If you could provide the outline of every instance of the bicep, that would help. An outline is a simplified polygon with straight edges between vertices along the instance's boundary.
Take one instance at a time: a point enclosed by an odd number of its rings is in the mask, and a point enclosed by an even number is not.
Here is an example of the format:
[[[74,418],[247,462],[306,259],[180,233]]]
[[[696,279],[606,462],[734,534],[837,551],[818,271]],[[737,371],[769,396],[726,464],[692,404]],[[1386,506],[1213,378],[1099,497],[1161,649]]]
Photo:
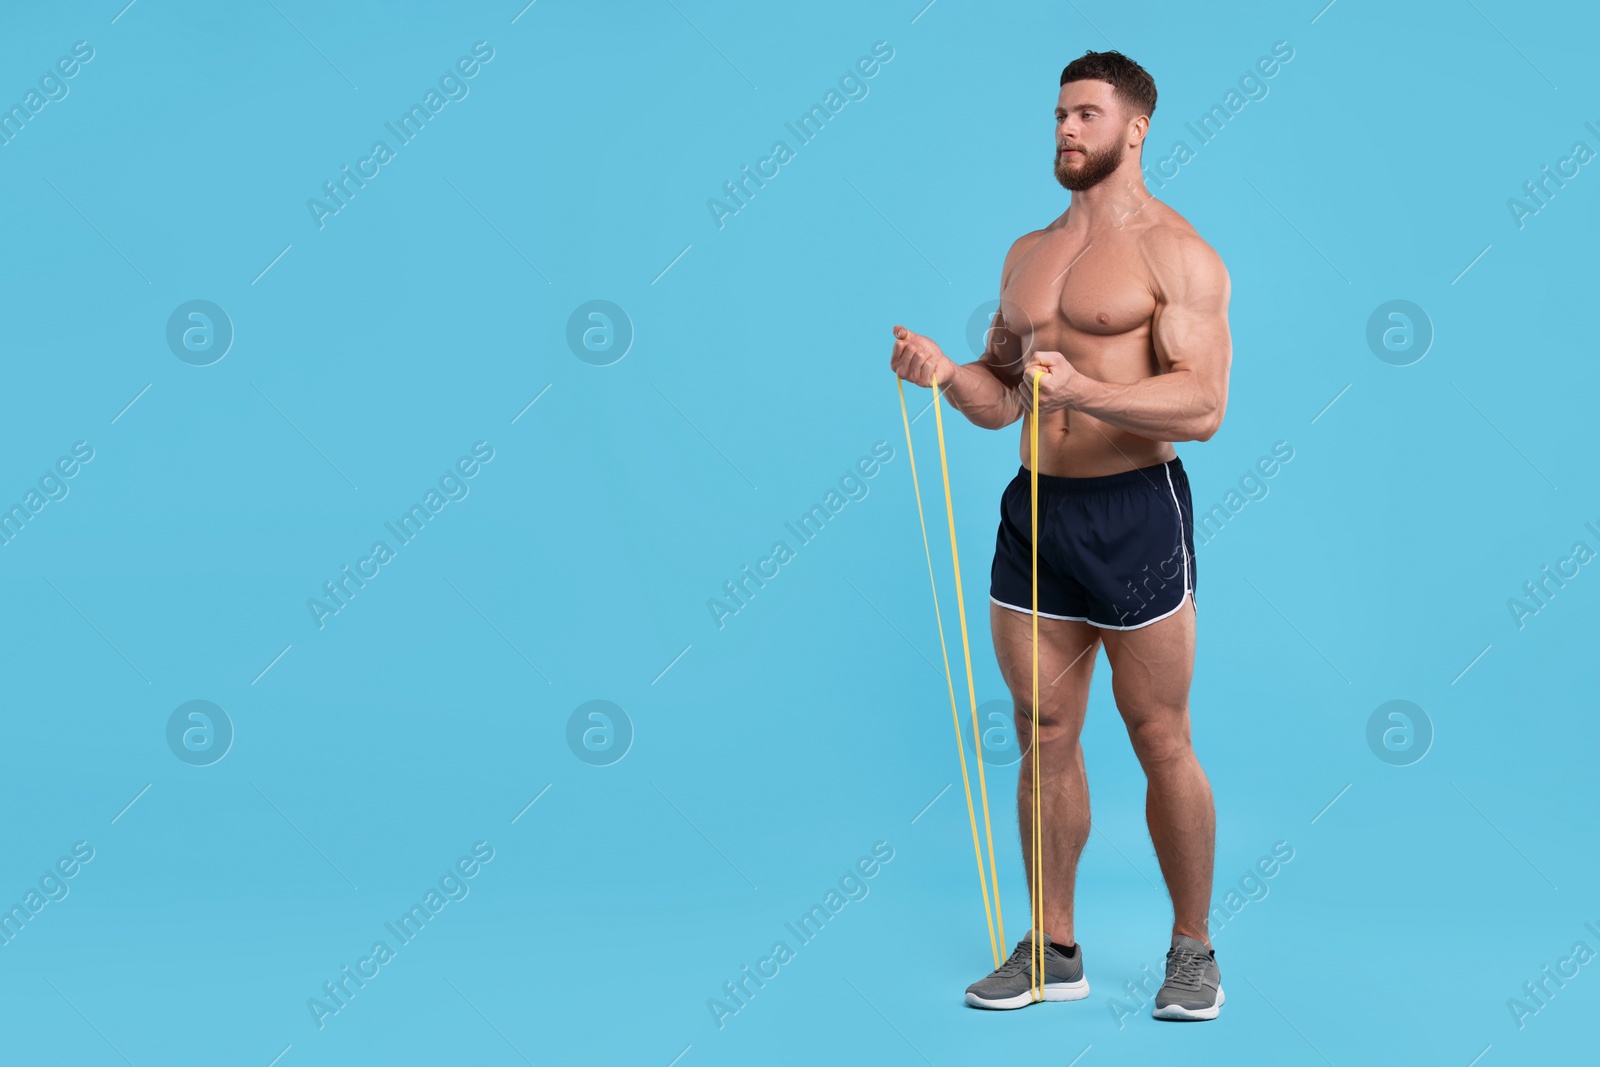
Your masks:
[[[1189,372],[1220,400],[1226,396],[1228,370],[1231,362],[1231,338],[1227,317],[1230,283],[1226,270],[1214,252],[1196,239],[1180,248],[1155,267],[1158,280],[1157,304],[1152,327],[1154,348],[1164,372]]]
[[[1006,325],[1004,318],[1004,304],[992,317],[980,363],[988,370],[1005,386],[1015,386],[1021,382],[1025,356],[1021,338]]]
[[[1007,280],[1018,262],[1032,246],[1038,235],[1036,231],[1025,235],[1013,243],[1004,260],[1000,287],[1001,293],[999,305],[991,317],[991,324],[985,335],[984,349],[980,361],[1003,385],[1012,386],[1020,384],[1027,355],[1021,333],[1014,329],[1018,322],[1007,323],[1007,318],[1018,319],[1022,314],[1021,310],[1005,300],[1004,294]],[[1024,332],[1031,336],[1032,330],[1024,328]]]

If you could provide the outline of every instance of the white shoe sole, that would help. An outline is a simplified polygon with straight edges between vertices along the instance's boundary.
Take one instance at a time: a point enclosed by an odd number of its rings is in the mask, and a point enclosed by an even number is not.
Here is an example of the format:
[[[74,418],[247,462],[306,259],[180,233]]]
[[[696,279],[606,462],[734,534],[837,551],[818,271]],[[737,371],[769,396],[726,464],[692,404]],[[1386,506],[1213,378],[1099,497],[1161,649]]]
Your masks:
[[[1152,1018],[1167,1020],[1198,1021],[1212,1020],[1218,1017],[1221,1008],[1225,1002],[1225,993],[1219,987],[1216,1004],[1208,1008],[1190,1009],[1177,1005],[1172,1005],[1162,1008],[1157,1008],[1152,1011]]]
[[[1044,984],[1044,1001],[1053,1002],[1062,1002],[1086,999],[1091,992],[1086,977],[1073,982],[1054,982]],[[971,992],[965,994],[965,1003],[973,1007],[999,1010],[1020,1008],[1034,1002],[1031,990],[1012,997],[993,999],[985,999]]]

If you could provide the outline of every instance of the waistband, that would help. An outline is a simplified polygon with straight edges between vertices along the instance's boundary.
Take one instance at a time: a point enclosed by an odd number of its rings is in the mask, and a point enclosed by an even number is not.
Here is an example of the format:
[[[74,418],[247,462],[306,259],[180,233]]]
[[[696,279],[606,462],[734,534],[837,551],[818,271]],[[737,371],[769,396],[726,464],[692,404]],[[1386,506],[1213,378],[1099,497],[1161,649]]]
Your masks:
[[[1163,463],[1103,476],[1089,477],[1066,477],[1040,473],[1037,478],[1042,489],[1072,493],[1088,493],[1120,488],[1142,483],[1153,484],[1166,489],[1168,471],[1175,477],[1184,476],[1184,469],[1180,459],[1176,456],[1171,460]],[[1019,464],[1018,477],[1027,482],[1032,476],[1029,468]]]

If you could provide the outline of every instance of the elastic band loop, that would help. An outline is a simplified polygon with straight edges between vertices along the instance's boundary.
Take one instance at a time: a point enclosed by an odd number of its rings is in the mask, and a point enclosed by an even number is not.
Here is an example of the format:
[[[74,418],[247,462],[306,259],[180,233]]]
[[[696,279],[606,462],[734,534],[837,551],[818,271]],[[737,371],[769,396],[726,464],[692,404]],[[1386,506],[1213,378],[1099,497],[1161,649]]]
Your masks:
[[[971,790],[952,675],[938,602],[937,590],[914,456],[914,451],[902,380],[896,377],[918,515],[929,573],[942,657],[951,707],[964,791],[995,967],[1000,967],[1001,955],[1000,947],[1004,942],[1003,918],[996,937],[996,920],[999,915],[999,896],[997,878],[994,883],[994,897],[991,903],[990,879],[985,870]],[[987,830],[989,824],[986,788],[983,774],[982,747],[976,750],[979,766],[980,788]],[[948,478],[941,421],[939,427],[940,454],[946,489],[947,507],[949,502]],[[962,610],[963,651],[967,658],[967,672],[970,686],[971,676],[970,656],[965,639],[964,606]],[[992,835],[990,841],[990,874],[994,871]],[[937,422],[938,389],[934,381],[934,400]],[[976,707],[974,698],[973,715],[976,727]],[[953,558],[956,549],[952,540]],[[958,580],[958,602],[960,589]]]

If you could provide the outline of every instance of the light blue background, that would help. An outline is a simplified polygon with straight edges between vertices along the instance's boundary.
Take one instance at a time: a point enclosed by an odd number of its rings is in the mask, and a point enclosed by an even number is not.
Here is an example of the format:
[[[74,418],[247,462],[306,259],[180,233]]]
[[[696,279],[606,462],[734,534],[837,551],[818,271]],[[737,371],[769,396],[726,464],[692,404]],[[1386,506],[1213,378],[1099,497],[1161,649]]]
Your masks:
[[[15,902],[78,840],[96,855],[0,953],[5,1060],[80,1064],[617,1063],[1118,1063],[1532,1063],[1592,1054],[1600,965],[1592,962],[1519,1030],[1506,1003],[1600,924],[1595,851],[1595,612],[1600,582],[1588,566],[1519,631],[1505,603],[1600,521],[1591,445],[1596,177],[1588,166],[1519,230],[1506,202],[1600,123],[1592,14],[1577,5],[1228,4],[715,4],[706,2],[425,4],[111,1],[14,8],[0,19],[0,101],[15,102],[79,39],[95,57],[0,153],[6,406],[0,425],[0,498],[9,507],[79,439],[96,455],[0,554],[5,609],[5,825],[0,902]],[[1216,937],[1229,1005],[1214,1026],[1161,1026],[1140,1010],[1119,1022],[1110,999],[1165,951],[1170,913],[1143,822],[1143,785],[1100,670],[1084,735],[1097,822],[1079,874],[1079,933],[1094,991],[1089,1001],[1000,1014],[965,1009],[960,991],[990,966],[888,350],[898,321],[965,353],[968,316],[994,295],[1008,242],[1066,207],[1046,167],[1059,69],[1086,48],[1120,47],[1152,71],[1162,91],[1148,147],[1161,153],[1281,39],[1295,58],[1158,194],[1193,222],[1231,269],[1234,367],[1227,423],[1211,442],[1179,446],[1203,513],[1279,440],[1296,455],[1200,554],[1194,738],[1217,795],[1217,899],[1280,840],[1295,856]],[[1016,469],[1016,435],[947,424],[979,701],[1003,698],[984,610],[999,491]],[[480,839],[496,850],[469,888],[319,1031],[306,1005]],[[305,605],[479,440],[495,459],[322,630]],[[481,39],[495,58],[320,231],[305,203]],[[721,1030],[706,1006],[879,840],[895,858]],[[894,59],[722,229],[705,206],[880,40]],[[895,458],[720,630],[707,605],[880,440]],[[222,305],[237,334],[220,363],[191,367],[166,348],[167,317],[193,298]],[[224,707],[237,735],[220,763],[186,766],[165,744],[168,715],[193,698]],[[1425,308],[1436,337],[1420,363],[1391,367],[1366,347],[1367,316],[1391,298]],[[567,348],[567,317],[593,298],[624,307],[637,335],[625,359],[596,368]],[[1366,746],[1367,717],[1391,698],[1415,701],[1436,733],[1420,763],[1390,767]],[[567,717],[593,698],[617,702],[636,734],[623,760],[595,768],[567,748]],[[1020,936],[1027,911],[1006,770],[991,777],[1009,937]],[[914,428],[949,631],[956,638],[930,417]]]

